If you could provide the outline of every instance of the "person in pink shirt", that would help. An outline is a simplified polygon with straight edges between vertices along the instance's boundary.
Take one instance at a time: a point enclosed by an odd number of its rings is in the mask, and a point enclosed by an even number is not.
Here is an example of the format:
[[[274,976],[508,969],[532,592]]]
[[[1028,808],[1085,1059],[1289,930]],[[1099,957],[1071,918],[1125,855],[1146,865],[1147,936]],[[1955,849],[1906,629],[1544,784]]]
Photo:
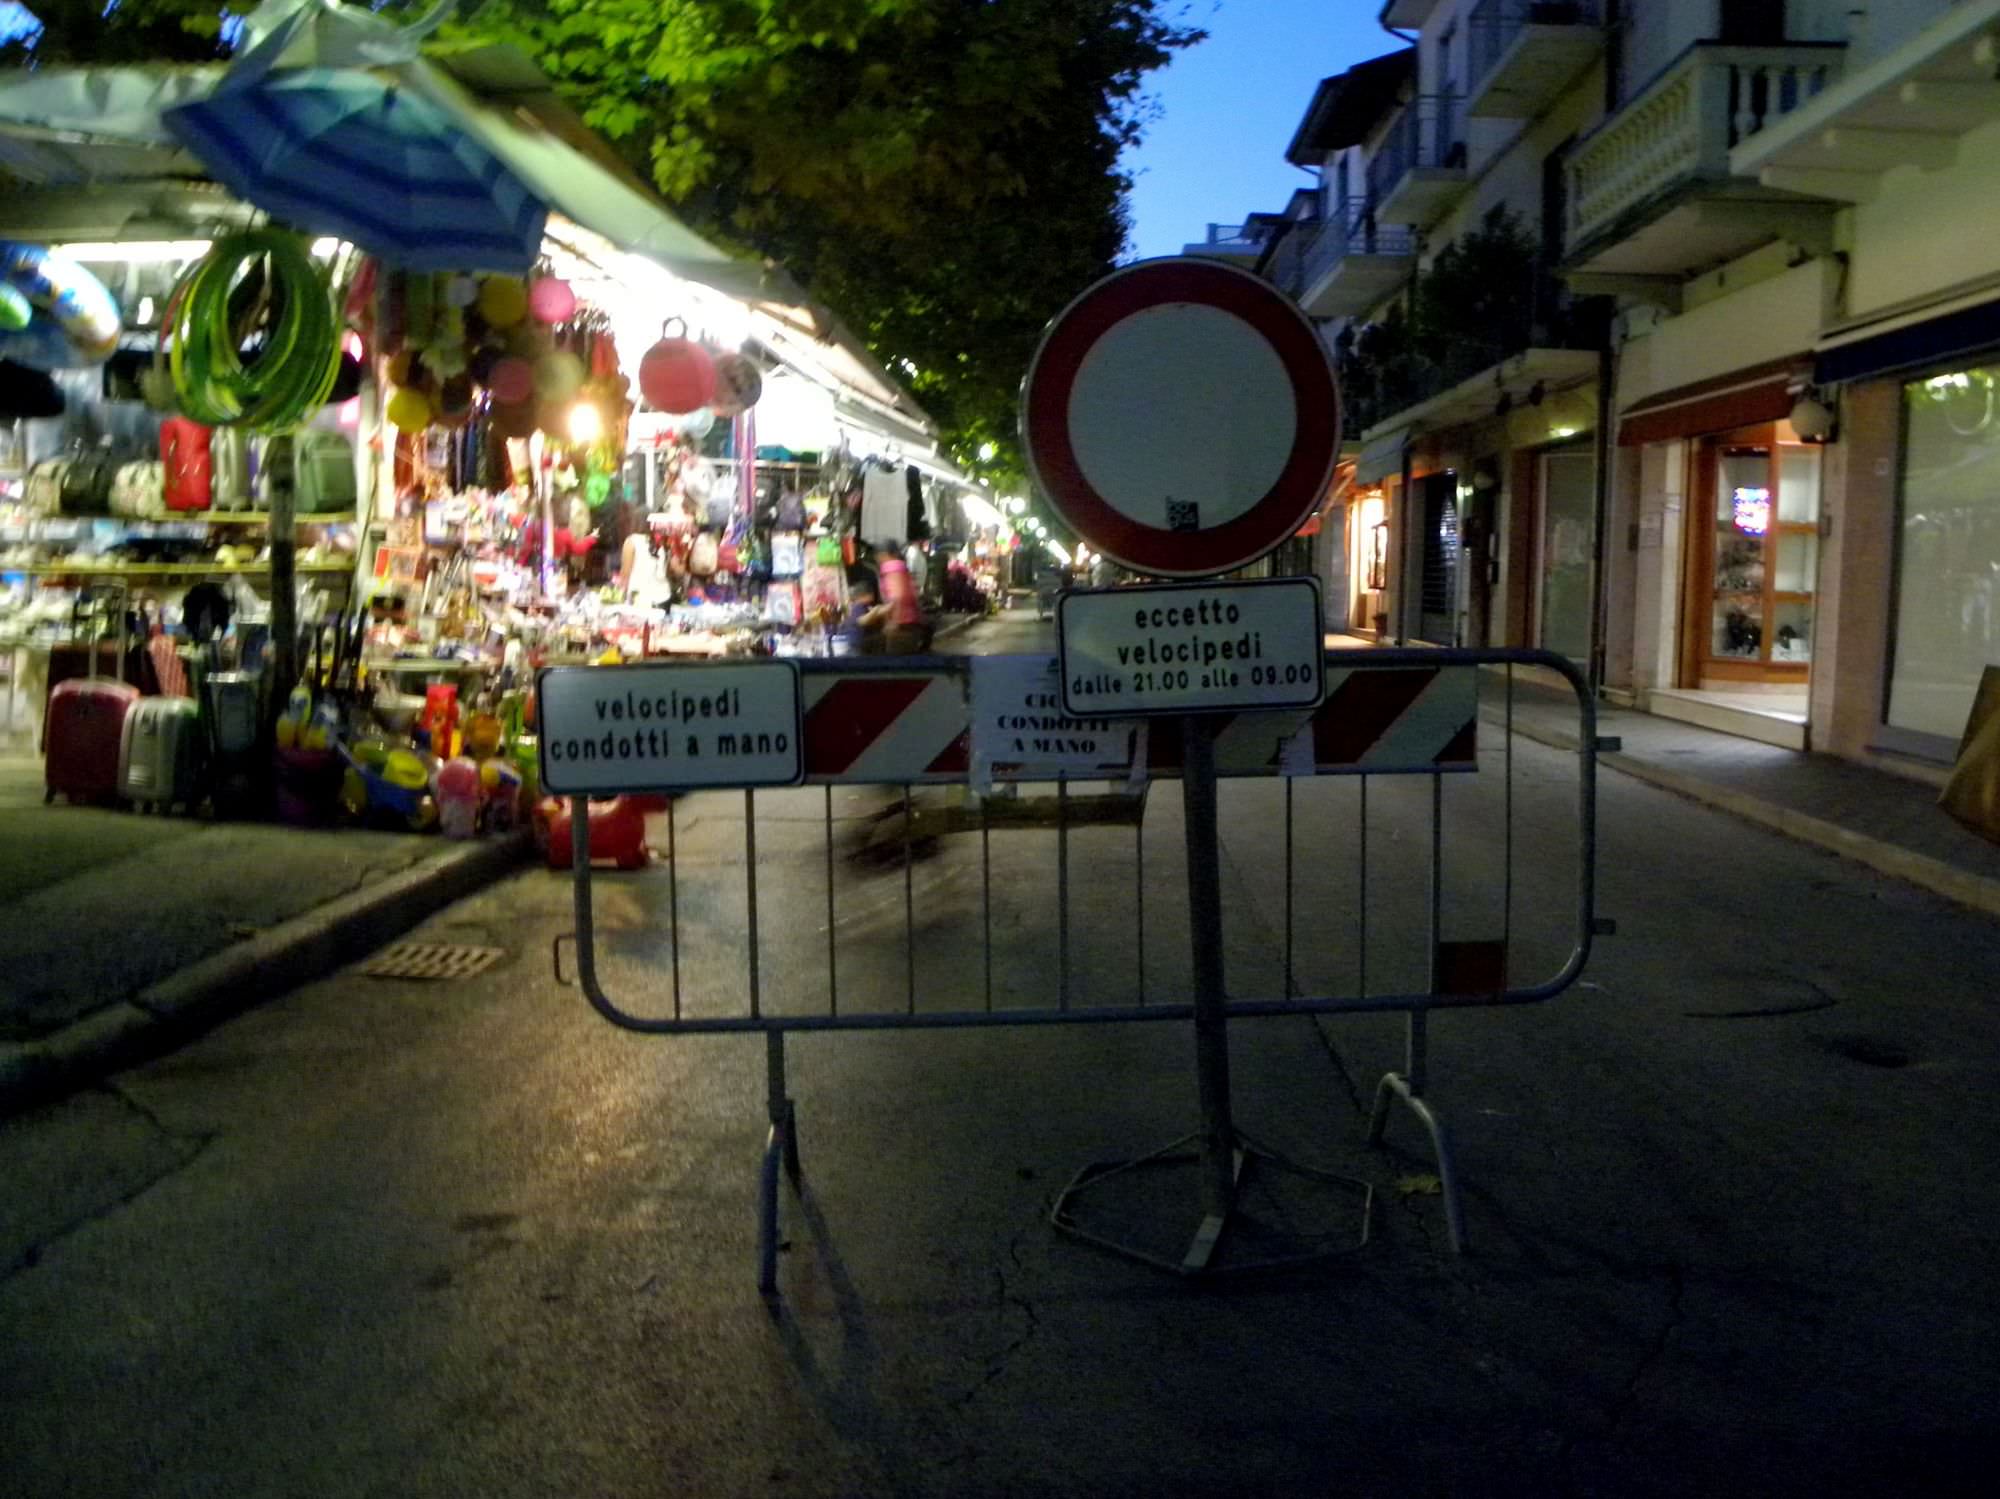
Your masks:
[[[885,654],[917,654],[929,649],[931,629],[924,617],[913,580],[906,563],[892,544],[882,544],[876,548]]]

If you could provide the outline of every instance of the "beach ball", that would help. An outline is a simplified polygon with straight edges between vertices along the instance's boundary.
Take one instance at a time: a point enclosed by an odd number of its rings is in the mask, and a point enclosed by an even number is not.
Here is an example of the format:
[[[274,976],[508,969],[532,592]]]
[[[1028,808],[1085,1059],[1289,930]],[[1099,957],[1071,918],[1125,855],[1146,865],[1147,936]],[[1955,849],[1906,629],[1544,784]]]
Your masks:
[[[708,351],[682,333],[670,336],[663,328],[663,337],[644,354],[639,369],[639,387],[644,397],[656,410],[674,414],[692,412],[708,404],[715,392],[716,367]]]
[[[531,283],[527,294],[529,311],[538,322],[551,325],[564,322],[575,313],[577,306],[575,294],[567,282],[555,277],[542,277]]]
[[[525,361],[514,357],[503,357],[496,361],[492,368],[489,388],[496,402],[512,405],[525,402],[535,389],[534,369]]]

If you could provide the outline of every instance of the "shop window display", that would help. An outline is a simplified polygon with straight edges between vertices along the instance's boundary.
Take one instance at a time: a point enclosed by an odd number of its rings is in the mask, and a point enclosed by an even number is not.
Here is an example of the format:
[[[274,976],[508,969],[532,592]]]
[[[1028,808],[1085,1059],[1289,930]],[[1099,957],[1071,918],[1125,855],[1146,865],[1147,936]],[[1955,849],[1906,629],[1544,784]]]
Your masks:
[[[1996,421],[1996,384],[2000,384],[2000,365],[1943,372],[1906,383],[1904,393],[1905,434],[1900,492],[1892,667],[1886,722],[1893,727],[1956,741],[1964,730],[1983,669],[2000,661],[2000,469],[2000,421]]]

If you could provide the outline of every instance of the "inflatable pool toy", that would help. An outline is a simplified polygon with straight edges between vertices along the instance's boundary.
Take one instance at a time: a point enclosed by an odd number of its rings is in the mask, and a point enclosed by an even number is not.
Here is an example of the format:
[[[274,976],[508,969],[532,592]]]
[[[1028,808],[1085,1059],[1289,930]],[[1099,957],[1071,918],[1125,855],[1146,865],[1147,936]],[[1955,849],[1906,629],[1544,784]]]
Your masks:
[[[102,363],[116,348],[122,324],[119,308],[106,287],[80,265],[37,246],[0,240],[0,286],[13,295],[0,300],[11,311],[0,313],[0,357],[42,369],[83,368]],[[24,302],[31,311],[26,323],[15,325],[19,304]]]

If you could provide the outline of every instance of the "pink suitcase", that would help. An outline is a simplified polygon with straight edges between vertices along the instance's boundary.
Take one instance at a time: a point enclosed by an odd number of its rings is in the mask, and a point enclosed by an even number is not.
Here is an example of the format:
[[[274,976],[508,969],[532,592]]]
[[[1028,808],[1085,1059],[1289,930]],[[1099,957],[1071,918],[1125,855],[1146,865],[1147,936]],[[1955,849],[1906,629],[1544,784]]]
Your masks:
[[[126,718],[141,695],[134,686],[107,679],[93,678],[63,681],[50,693],[45,724],[45,803],[60,794],[72,801],[113,801],[119,794],[120,759]]]

